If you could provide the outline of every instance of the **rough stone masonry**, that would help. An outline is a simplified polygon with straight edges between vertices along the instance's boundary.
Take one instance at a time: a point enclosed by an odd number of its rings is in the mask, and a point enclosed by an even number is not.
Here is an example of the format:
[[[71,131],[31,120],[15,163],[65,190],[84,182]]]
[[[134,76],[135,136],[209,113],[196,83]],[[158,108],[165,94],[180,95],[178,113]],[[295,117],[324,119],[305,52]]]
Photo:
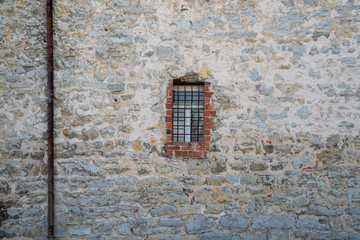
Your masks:
[[[149,0],[55,0],[54,4],[56,105],[55,110],[55,214],[55,235],[60,239],[207,240],[294,239],[360,239],[360,66],[360,2],[356,0]],[[47,197],[47,160],[46,11],[46,0],[0,0],[0,239],[46,239]],[[167,88],[172,80],[184,77],[194,72],[204,81],[210,83],[211,103],[216,113],[206,158],[167,157],[165,145],[166,131],[165,121]]]

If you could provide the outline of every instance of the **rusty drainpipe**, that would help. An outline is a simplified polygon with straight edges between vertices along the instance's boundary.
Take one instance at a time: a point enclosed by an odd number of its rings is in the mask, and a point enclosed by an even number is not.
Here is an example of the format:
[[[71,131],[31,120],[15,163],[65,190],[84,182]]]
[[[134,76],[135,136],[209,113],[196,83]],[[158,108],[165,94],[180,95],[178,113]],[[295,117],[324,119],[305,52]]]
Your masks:
[[[47,52],[48,74],[48,238],[54,238],[54,88],[53,55],[53,0],[47,0]]]

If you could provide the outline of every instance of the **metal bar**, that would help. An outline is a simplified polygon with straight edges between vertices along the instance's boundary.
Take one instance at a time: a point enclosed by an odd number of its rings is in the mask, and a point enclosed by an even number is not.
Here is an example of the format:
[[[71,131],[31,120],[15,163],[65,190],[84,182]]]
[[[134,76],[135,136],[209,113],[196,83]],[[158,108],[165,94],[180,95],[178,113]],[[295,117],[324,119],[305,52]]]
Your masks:
[[[185,88],[185,94],[184,101],[185,99],[185,103],[184,126],[184,142],[191,142],[191,108],[190,106],[190,110],[186,107],[188,103],[189,91],[186,90],[189,90]],[[190,132],[190,136],[189,134]]]
[[[179,142],[179,122],[180,112],[178,107],[177,112],[177,129],[176,142]],[[179,103],[179,90],[177,90],[177,100]]]
[[[191,109],[185,109],[184,120],[184,142],[189,142],[193,141],[191,139],[192,134],[191,131],[191,113],[192,115]]]
[[[196,139],[193,138],[193,102],[194,104],[193,95],[194,95],[193,90],[193,88],[194,90],[193,85],[191,85],[191,89],[190,92],[191,90],[190,94],[191,92],[190,108],[191,109],[190,112],[191,116],[190,114],[190,124],[191,122],[190,131],[190,138],[191,140],[189,141],[194,142],[196,142]]]
[[[204,134],[202,130],[201,132],[201,127],[203,123],[202,119],[201,121],[203,115],[204,107],[204,99],[203,101],[204,90],[202,90],[202,93],[199,89],[199,127],[198,131],[200,135],[200,140],[198,141],[203,142],[203,134]]]
[[[199,138],[200,130],[199,132],[200,116],[200,90],[199,87],[197,92],[198,94],[197,99],[198,103],[197,108],[197,132],[196,130],[197,135],[196,138],[197,142],[199,142]]]
[[[54,82],[53,61],[54,57],[53,50],[53,0],[47,0],[47,52],[48,74],[48,238],[54,238]]]

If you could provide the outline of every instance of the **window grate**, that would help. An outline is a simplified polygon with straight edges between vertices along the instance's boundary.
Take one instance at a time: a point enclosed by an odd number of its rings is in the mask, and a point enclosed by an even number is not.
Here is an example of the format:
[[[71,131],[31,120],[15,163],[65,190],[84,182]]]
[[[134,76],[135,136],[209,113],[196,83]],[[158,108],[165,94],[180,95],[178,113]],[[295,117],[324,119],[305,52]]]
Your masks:
[[[174,81],[173,92],[173,142],[204,142],[204,83],[188,83],[178,82]]]

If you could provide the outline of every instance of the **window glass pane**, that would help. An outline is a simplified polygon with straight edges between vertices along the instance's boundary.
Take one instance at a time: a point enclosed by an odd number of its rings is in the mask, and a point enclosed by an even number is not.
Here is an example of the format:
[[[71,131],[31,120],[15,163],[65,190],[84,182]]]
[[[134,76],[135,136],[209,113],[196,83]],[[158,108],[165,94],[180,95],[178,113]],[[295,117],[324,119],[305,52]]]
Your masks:
[[[204,88],[203,83],[186,84],[174,82],[173,103],[173,141],[182,142],[203,142],[203,127],[204,123],[203,116],[204,118],[203,104],[204,94],[203,90]]]

